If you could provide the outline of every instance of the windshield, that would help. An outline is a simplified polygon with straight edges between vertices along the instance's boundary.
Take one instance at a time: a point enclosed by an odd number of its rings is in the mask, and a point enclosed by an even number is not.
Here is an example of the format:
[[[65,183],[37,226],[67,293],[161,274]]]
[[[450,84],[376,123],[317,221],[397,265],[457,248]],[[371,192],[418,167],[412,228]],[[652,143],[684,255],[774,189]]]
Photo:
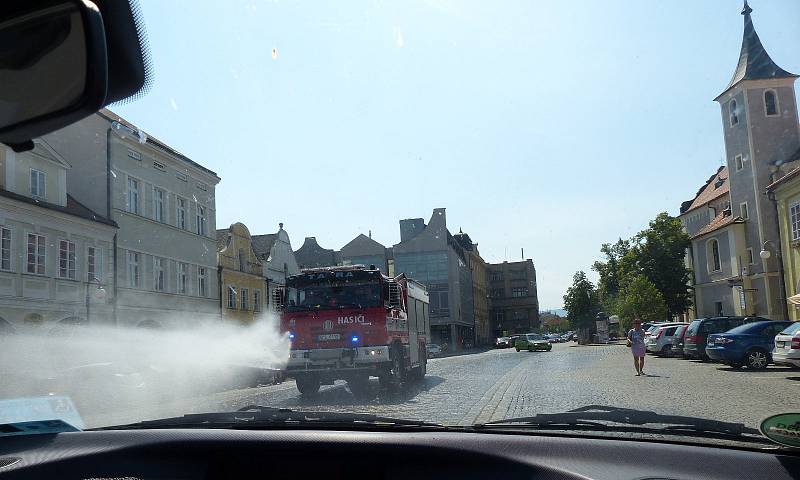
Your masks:
[[[757,323],[750,323],[741,325],[731,329],[725,332],[727,334],[758,334],[763,329],[769,325],[768,323],[759,322]]]
[[[5,400],[68,397],[88,428],[194,413],[235,409],[254,404],[294,410],[364,413],[452,425],[471,425],[592,405],[733,422],[756,428],[762,419],[797,406],[799,350],[761,338],[756,364],[737,343],[725,344],[725,359],[701,339],[751,319],[800,320],[800,250],[793,246],[800,233],[800,123],[796,74],[800,74],[800,1],[752,0],[743,15],[741,1],[519,0],[296,1],[244,0],[235,2],[139,0],[154,79],[142,93],[36,139],[30,151],[0,144],[0,420]],[[633,329],[637,319],[649,335]]]
[[[790,325],[780,332],[780,334],[787,335],[793,335],[799,332],[800,332],[800,322],[795,322]]]
[[[368,308],[381,306],[380,285],[376,284],[347,284],[345,285],[315,285],[298,288],[289,288],[287,298],[287,311],[343,309],[341,308]]]

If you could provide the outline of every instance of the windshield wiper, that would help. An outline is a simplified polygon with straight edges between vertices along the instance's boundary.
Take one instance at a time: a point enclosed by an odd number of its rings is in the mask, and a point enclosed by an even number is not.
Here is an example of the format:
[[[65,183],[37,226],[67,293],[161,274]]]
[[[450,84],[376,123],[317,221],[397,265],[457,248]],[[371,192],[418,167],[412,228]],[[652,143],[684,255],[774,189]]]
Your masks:
[[[512,418],[473,425],[475,430],[509,428],[534,428],[538,430],[580,430],[602,432],[625,432],[664,435],[680,435],[713,438],[724,438],[742,441],[756,441],[768,443],[758,430],[747,427],[743,424],[677,415],[663,415],[648,411],[596,405],[590,405],[562,413],[550,414],[538,414],[533,416]]]
[[[443,430],[447,428],[441,424],[364,414],[353,413],[297,411],[289,409],[251,405],[232,412],[224,412],[189,414],[183,416],[138,422],[130,424],[97,428],[92,430],[122,430],[184,428],[220,428],[243,429],[280,428],[303,426],[338,428],[344,427],[407,428],[419,428]]]

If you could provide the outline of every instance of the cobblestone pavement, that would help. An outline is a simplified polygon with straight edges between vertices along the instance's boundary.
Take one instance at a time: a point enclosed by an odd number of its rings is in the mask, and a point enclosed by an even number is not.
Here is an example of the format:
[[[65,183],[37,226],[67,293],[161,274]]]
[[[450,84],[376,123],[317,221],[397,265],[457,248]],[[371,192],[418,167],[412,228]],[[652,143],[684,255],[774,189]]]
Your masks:
[[[555,345],[551,352],[516,352],[512,349],[487,351],[482,353],[430,360],[425,380],[398,393],[379,392],[376,378],[371,381],[374,395],[358,398],[350,393],[344,382],[322,387],[318,395],[306,398],[299,395],[292,380],[279,385],[229,391],[175,401],[144,409],[132,408],[127,411],[84,416],[89,425],[108,425],[193,412],[230,410],[253,404],[311,410],[359,412],[453,424],[466,424],[541,413],[555,413],[591,404],[650,410],[658,413],[683,415],[737,422],[756,428],[761,419],[770,414],[796,409],[800,392],[800,370],[772,366],[764,371],[734,370],[721,365],[673,358],[647,358],[644,377],[636,377],[629,351],[624,345],[580,346],[569,343]]]

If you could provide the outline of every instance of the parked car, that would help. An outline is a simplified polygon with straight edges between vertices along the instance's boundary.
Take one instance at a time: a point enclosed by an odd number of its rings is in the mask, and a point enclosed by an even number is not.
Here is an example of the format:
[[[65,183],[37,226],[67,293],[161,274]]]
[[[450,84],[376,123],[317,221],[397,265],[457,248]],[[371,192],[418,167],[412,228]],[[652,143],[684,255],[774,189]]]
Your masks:
[[[673,344],[672,340],[679,328],[689,324],[680,324],[676,325],[670,325],[657,327],[655,331],[650,336],[646,337],[645,345],[648,352],[659,355],[670,355]]]
[[[705,351],[707,339],[710,334],[725,332],[735,327],[751,322],[770,320],[762,317],[721,316],[717,317],[713,317],[697,319],[690,323],[684,337],[684,341],[683,354],[684,358],[692,358],[704,360],[704,361],[709,359]]]
[[[782,365],[791,366],[796,368],[800,368],[800,322],[794,322],[788,326],[775,337],[772,353],[773,362],[777,365]]]
[[[766,368],[768,364],[772,362],[771,352],[773,348],[776,335],[793,323],[788,321],[759,321],[741,325],[723,333],[709,334],[705,352],[710,359],[722,362],[735,368],[739,368],[745,365],[750,369],[758,370]]]
[[[442,348],[437,344],[426,344],[426,348],[427,358],[435,358],[441,356],[442,352]]]
[[[517,335],[519,334],[515,335],[511,335],[509,338],[509,347],[514,347],[516,344],[516,340],[522,335]]]
[[[539,334],[527,334],[521,335],[516,339],[515,347],[517,352],[521,350],[536,351],[534,350],[550,351],[553,347],[544,336]]]
[[[669,353],[673,356],[682,356],[683,354],[684,337],[689,325],[687,324],[679,326],[672,338],[672,346]]]

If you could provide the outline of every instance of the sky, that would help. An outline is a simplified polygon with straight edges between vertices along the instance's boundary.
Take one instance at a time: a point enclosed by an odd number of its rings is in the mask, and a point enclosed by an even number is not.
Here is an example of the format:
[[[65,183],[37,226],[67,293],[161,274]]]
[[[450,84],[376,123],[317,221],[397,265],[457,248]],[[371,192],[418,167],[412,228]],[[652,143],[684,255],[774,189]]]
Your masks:
[[[576,270],[589,271],[602,243],[634,235],[662,210],[674,214],[721,164],[725,155],[719,106],[713,100],[729,82],[738,60],[743,24],[740,0],[475,1],[254,1],[140,0],[149,40],[154,75],[151,91],[139,100],[110,108],[221,177],[216,190],[218,228],[242,221],[253,234],[274,233],[282,221],[296,250],[307,236],[315,236],[322,247],[338,249],[362,232],[387,246],[399,242],[399,218],[430,218],[433,208],[446,207],[449,231],[469,233],[486,262],[516,261],[523,254],[535,262],[541,309],[558,308]],[[763,44],[779,67],[800,74],[800,2],[793,0],[751,0],[753,21]]]

